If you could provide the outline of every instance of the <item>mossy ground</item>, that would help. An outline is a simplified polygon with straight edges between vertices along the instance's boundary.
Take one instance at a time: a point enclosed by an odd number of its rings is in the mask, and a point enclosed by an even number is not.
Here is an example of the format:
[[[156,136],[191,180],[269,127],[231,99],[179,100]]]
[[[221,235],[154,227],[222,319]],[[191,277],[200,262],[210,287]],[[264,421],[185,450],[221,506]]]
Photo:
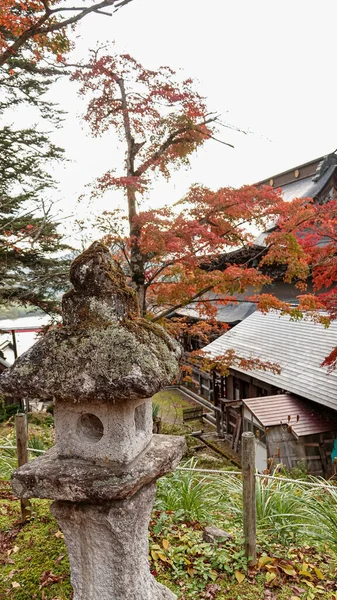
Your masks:
[[[176,521],[174,515],[167,513],[165,520],[160,527],[160,514],[154,511],[150,525],[149,547],[150,551],[150,568],[155,577],[175,592],[180,600],[208,599],[213,600],[291,600],[337,599],[335,583],[336,567],[335,558],[323,553],[320,558],[312,549],[304,549],[309,563],[314,563],[321,569],[324,580],[313,579],[312,588],[306,584],[305,578],[298,575],[290,576],[283,572],[276,585],[269,585],[267,569],[247,570],[242,551],[241,532],[233,530],[233,538],[222,551],[229,562],[213,566],[219,550],[202,542],[202,526],[197,522],[184,523]],[[33,501],[32,506],[32,519],[21,528],[18,524],[20,514],[18,501],[0,501],[0,598],[14,600],[72,600],[72,590],[69,577],[69,564],[63,537],[56,522],[49,512],[49,501]],[[289,562],[289,556],[294,549],[266,546],[266,551],[272,556],[278,556],[282,560]],[[237,581],[238,573],[245,578],[241,582]]]
[[[62,535],[56,522],[50,514],[48,501],[32,501],[32,517],[30,522],[20,528],[15,538],[11,540],[11,548],[4,543],[12,528],[17,526],[20,516],[19,501],[0,501],[0,528],[3,533],[4,554],[0,552],[0,598],[7,598],[18,600],[40,599],[51,600],[69,600],[72,595],[72,589],[69,578],[69,563]]]

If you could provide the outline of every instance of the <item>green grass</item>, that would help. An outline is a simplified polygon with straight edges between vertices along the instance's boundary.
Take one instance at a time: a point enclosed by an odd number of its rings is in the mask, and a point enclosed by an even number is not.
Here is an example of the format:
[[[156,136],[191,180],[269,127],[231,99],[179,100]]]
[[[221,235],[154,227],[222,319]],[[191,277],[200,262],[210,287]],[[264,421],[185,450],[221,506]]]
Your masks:
[[[163,390],[153,396],[153,403],[159,405],[159,415],[167,424],[182,425],[183,410],[191,407],[191,405],[178,390]],[[189,431],[187,427],[185,431]]]

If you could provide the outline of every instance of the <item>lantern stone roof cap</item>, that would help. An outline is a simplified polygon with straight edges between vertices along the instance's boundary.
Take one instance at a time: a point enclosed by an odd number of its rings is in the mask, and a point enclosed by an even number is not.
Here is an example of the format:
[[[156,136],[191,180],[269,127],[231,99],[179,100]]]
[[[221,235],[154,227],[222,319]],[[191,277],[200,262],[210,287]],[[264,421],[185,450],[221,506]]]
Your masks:
[[[96,242],[73,261],[70,271],[70,278],[73,288],[62,297],[63,324],[52,329],[23,355],[0,377],[0,392],[14,398],[33,398],[80,402],[82,400],[116,402],[152,396],[164,385],[170,383],[177,374],[181,348],[162,328],[140,317],[135,291],[127,285],[125,276],[121,268],[103,244]]]

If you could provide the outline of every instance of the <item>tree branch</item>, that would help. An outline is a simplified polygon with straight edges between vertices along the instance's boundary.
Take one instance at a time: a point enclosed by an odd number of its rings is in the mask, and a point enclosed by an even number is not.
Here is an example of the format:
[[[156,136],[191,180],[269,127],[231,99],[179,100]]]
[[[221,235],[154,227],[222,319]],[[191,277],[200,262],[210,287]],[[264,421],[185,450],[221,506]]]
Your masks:
[[[192,297],[188,302],[184,303],[177,304],[171,308],[167,309],[152,319],[152,322],[155,322],[163,318],[165,318],[169,316],[175,312],[175,311],[184,306],[187,306],[190,302],[194,300],[194,301],[205,293],[209,291],[213,288],[215,284],[213,283],[214,284],[208,286],[193,296]]]
[[[28,40],[40,35],[45,35],[62,29],[76,23],[91,13],[97,12],[103,14],[111,14],[107,13],[103,13],[102,9],[114,5],[117,10],[132,0],[124,0],[120,1],[116,0],[103,0],[92,5],[81,9],[76,7],[72,8],[59,8],[52,10],[49,7],[47,0],[44,1],[45,12],[37,22],[19,36],[14,43],[3,52],[0,57],[0,66],[6,63]],[[77,12],[78,14],[55,23],[51,22],[45,26],[44,25],[48,19],[52,18],[54,14],[72,10]]]
[[[151,157],[147,159],[144,163],[137,168],[134,174],[136,176],[140,176],[154,163],[162,156],[171,145],[182,142],[184,140],[177,140],[176,138],[181,135],[188,132],[195,131],[201,126],[217,120],[216,116],[208,119],[200,123],[196,126],[186,126],[179,129],[170,134],[157,151],[153,153]]]

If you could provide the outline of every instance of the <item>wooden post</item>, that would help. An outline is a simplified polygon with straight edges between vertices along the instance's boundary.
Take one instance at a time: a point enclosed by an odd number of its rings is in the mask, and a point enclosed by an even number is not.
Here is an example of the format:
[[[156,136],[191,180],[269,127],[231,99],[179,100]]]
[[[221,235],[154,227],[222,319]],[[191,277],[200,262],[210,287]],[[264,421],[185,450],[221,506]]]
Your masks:
[[[220,394],[221,398],[225,398],[225,380],[224,376],[221,376],[220,379]]]
[[[18,355],[17,346],[15,330],[11,330],[12,337],[13,349],[15,361],[18,357]]]
[[[256,509],[255,486],[255,435],[251,432],[244,432],[242,435],[242,467],[243,489],[243,526],[245,551],[247,558],[251,559],[248,563],[252,566],[256,564]]]
[[[16,439],[17,451],[18,463],[18,467],[22,466],[28,462],[28,442],[27,419],[27,415],[20,413],[15,416]],[[21,509],[21,519],[24,523],[30,515],[30,501],[26,499],[20,499]]]
[[[217,410],[214,411],[215,413],[216,424],[217,436],[221,438],[223,437],[223,433],[221,425],[221,416],[219,408],[220,408],[219,395],[219,387],[216,380],[216,373],[214,370],[212,375],[213,379],[213,390],[214,406]]]

